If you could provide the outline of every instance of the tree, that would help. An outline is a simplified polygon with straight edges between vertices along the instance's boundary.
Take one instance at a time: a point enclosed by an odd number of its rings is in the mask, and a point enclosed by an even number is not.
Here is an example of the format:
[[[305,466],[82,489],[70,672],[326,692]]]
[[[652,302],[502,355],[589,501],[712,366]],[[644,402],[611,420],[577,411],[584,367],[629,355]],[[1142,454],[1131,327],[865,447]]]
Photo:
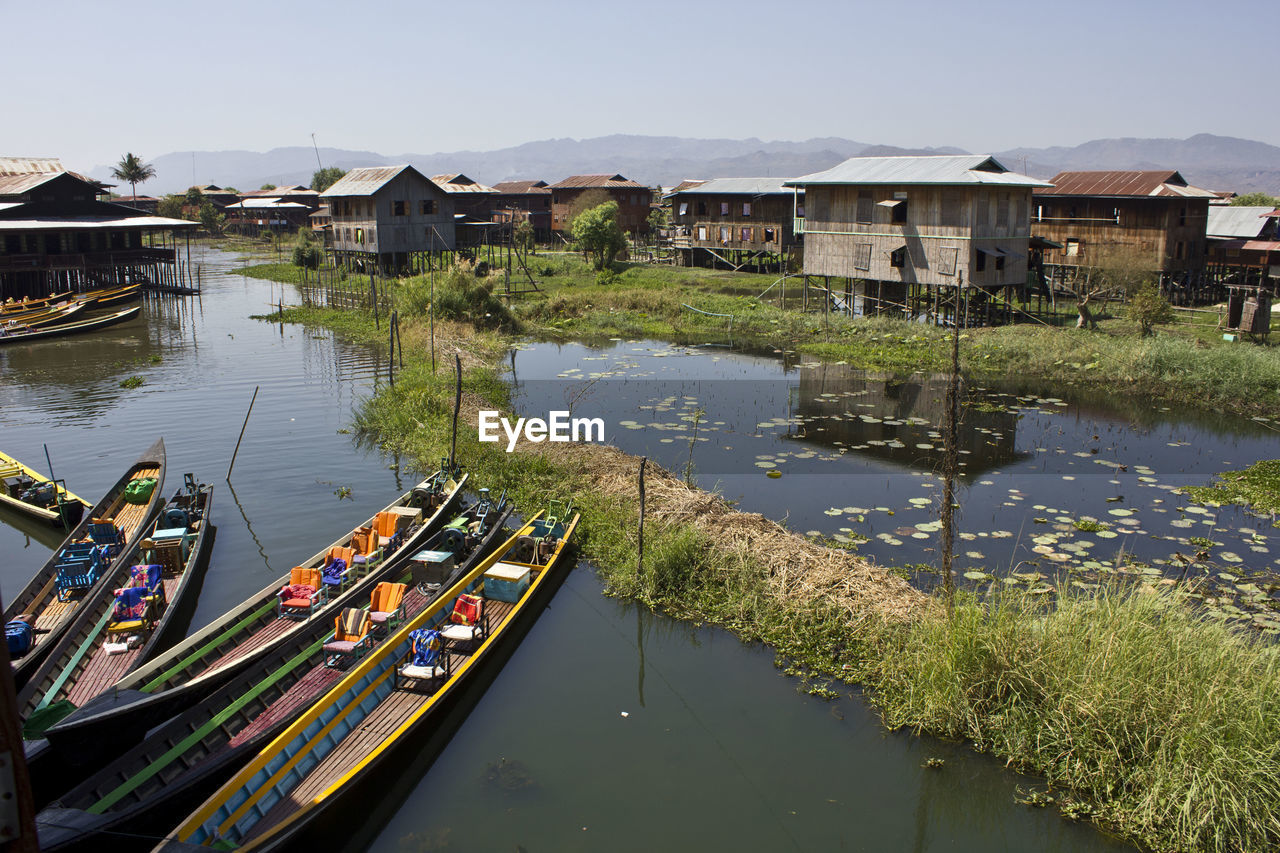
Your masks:
[[[210,234],[220,234],[222,230],[226,218],[225,214],[218,212],[211,201],[205,200],[200,204],[199,211],[199,219],[201,223]]]
[[[184,197],[179,194],[168,194],[163,197],[158,204],[157,213],[160,216],[175,219],[180,219],[183,215],[183,207]]]
[[[1138,326],[1142,337],[1149,337],[1153,333],[1154,325],[1172,322],[1175,317],[1171,306],[1161,293],[1158,285],[1153,280],[1147,280],[1130,293],[1125,315]]]
[[[1078,317],[1076,327],[1084,329],[1097,329],[1097,322],[1093,312],[1094,299],[1104,300],[1132,292],[1151,278],[1150,255],[1136,248],[1127,246],[1106,246],[1093,250],[1092,264],[1081,267],[1071,285],[1076,295]]]
[[[1273,208],[1280,207],[1280,198],[1273,197],[1263,192],[1252,192],[1236,197],[1230,201],[1230,205],[1235,206],[1268,206]]]
[[[126,153],[118,164],[112,168],[111,173],[114,179],[130,183],[132,190],[132,195],[137,198],[136,185],[144,182],[155,176],[156,172],[155,168],[151,165],[143,162],[140,157],[131,153]]]
[[[204,201],[204,197],[199,188],[194,186],[189,188],[185,195],[185,203],[194,206],[198,208]]]
[[[609,201],[596,207],[583,211],[572,220],[572,236],[582,249],[589,254],[594,269],[598,271],[607,270],[621,251],[626,248],[626,238],[617,220],[619,206],[613,201]]]
[[[527,253],[533,250],[535,246],[535,235],[534,228],[531,222],[526,219],[518,224],[515,228],[513,234],[513,240],[515,247],[522,252]]]
[[[270,183],[265,183],[258,188],[264,191],[277,189],[277,185]]]
[[[570,204],[568,214],[570,229],[577,216],[584,212],[598,207],[613,200],[608,191],[602,188],[593,188],[580,193]]]
[[[311,189],[322,193],[343,177],[347,171],[337,167],[324,167],[314,172],[310,186]]]

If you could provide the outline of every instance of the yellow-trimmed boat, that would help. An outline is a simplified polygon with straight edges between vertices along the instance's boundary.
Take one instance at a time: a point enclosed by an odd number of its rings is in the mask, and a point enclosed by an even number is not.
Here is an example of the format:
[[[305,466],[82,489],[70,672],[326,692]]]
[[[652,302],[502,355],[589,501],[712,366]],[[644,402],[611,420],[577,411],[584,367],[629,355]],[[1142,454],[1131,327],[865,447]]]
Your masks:
[[[26,515],[46,522],[57,527],[71,528],[78,524],[85,510],[89,505],[87,501],[68,491],[62,483],[55,483],[16,459],[0,451],[0,503]]]
[[[580,517],[555,502],[547,514],[539,513],[509,540],[365,658],[334,687],[175,829],[155,850],[172,851],[201,845],[223,850],[264,851],[318,843],[317,849],[333,849],[339,840],[322,816],[349,827],[358,809],[351,804],[360,793],[388,784],[394,775],[384,772],[392,757],[416,754],[408,744],[427,722],[438,719],[447,703],[477,678],[483,662],[507,651],[518,638],[517,628],[537,616],[536,602],[568,568],[564,552]]]

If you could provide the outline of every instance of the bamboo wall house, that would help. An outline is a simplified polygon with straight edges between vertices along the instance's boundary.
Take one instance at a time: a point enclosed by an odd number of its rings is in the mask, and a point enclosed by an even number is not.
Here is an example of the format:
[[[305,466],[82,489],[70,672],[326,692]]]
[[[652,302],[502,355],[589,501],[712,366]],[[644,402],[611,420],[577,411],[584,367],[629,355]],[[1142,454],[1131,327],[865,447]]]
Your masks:
[[[197,223],[154,216],[133,207],[100,200],[103,185],[68,171],[39,171],[23,174],[10,170],[0,177],[0,299],[46,296],[52,292],[75,291],[139,282],[176,285],[178,250],[175,234],[195,229]]]
[[[1026,287],[1031,191],[1049,184],[1011,171],[992,157],[985,155],[931,156],[854,157],[829,170],[783,183],[806,192],[804,227],[806,296],[814,276],[821,280],[818,290],[830,309],[860,313],[894,312],[944,322],[960,311],[964,325],[1007,319],[1011,299]]]
[[[803,216],[803,193],[783,186],[777,178],[723,178],[690,183],[668,194],[673,246],[681,263],[688,266],[720,262],[736,269],[749,265],[758,265],[767,260],[785,267],[786,256],[800,244],[795,225],[798,216]]]
[[[551,195],[552,231],[567,235],[570,230],[572,217],[578,212],[575,208],[575,202],[586,193],[593,190],[600,191],[619,204],[618,221],[624,231],[634,234],[643,234],[648,232],[648,217],[651,211],[652,191],[647,186],[628,179],[619,174],[609,175],[577,175],[568,177],[550,186]]]
[[[1177,171],[1067,171],[1050,178],[1051,186],[1036,191],[1031,225],[1035,234],[1063,246],[1046,250],[1043,258],[1049,278],[1071,277],[1077,270],[1134,258],[1157,277],[1170,292],[1192,292],[1203,286],[1206,260],[1206,228],[1209,202],[1218,194],[1189,185]]]
[[[494,226],[493,218],[494,202],[498,192],[493,188],[479,183],[462,173],[435,175],[431,180],[453,198],[456,242],[459,247],[477,247],[490,241],[490,232]]]
[[[328,250],[335,264],[365,270],[371,265],[390,272],[413,268],[423,253],[454,250],[455,244],[454,198],[410,165],[358,168],[351,171],[320,195],[330,207],[331,241]]]

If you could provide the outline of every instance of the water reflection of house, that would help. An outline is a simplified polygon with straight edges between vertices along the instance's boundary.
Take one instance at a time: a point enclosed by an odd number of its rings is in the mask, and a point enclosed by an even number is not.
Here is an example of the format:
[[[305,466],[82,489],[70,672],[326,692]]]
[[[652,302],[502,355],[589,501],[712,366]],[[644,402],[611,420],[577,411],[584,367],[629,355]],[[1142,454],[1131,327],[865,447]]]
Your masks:
[[[780,178],[722,178],[696,182],[668,194],[673,245],[683,265],[713,265],[718,261],[735,269],[758,265],[765,260],[785,268],[785,256],[799,245],[795,227],[796,218],[803,215],[803,194],[782,186]]]
[[[827,171],[789,180],[784,185],[805,189],[804,264],[806,301],[812,284],[818,285],[820,298],[834,310],[899,314],[949,323],[959,311],[966,325],[1007,320],[1012,295],[1026,286],[1029,208],[1033,189],[1049,186],[1043,182],[1011,171],[987,155],[933,156],[854,157]]]
[[[175,233],[196,227],[196,223],[149,215],[136,208],[100,200],[101,184],[65,170],[0,174],[0,299],[40,296],[68,290],[81,290],[141,281],[177,284]],[[156,245],[156,237],[170,245]]]
[[[420,266],[423,253],[455,249],[454,198],[411,165],[354,168],[320,195],[330,206],[332,240],[329,250],[336,264],[364,269],[372,263],[384,270],[397,271]]]
[[[812,443],[841,448],[920,469],[935,469],[942,460],[942,440],[928,434],[940,432],[945,415],[947,376],[943,374],[916,374],[906,380],[894,374],[863,370],[848,365],[824,364],[801,370],[795,413],[809,421],[792,433]],[[962,473],[973,475],[1025,458],[1016,448],[1017,415],[1007,411],[980,411],[966,406],[958,435]]]

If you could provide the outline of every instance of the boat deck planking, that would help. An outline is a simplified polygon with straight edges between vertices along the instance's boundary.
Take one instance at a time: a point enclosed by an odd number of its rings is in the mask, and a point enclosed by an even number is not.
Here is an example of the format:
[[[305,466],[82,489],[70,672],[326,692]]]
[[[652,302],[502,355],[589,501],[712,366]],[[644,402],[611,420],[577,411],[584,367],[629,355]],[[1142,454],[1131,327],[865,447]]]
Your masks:
[[[125,675],[142,650],[142,646],[117,654],[108,654],[100,642],[89,657],[64,698],[79,706],[108,689]],[[171,601],[182,579],[181,573],[164,577],[163,584],[167,601]]]
[[[292,686],[231,740],[228,746],[235,747],[251,739],[272,726],[280,720],[291,717],[314,701],[346,675],[346,670],[319,665]],[[430,599],[415,587],[411,587],[404,597],[403,605],[408,618],[424,609]],[[375,637],[371,651],[386,637]]]
[[[253,825],[241,841],[242,845],[255,837],[262,835],[300,809],[340,779],[376,747],[387,739],[418,709],[434,695],[426,690],[396,689],[370,713],[325,756],[288,795],[284,797]],[[514,604],[487,599],[484,606],[489,609],[490,631],[495,633],[514,608]],[[469,653],[454,652],[450,654],[451,671],[456,671],[468,657]]]

